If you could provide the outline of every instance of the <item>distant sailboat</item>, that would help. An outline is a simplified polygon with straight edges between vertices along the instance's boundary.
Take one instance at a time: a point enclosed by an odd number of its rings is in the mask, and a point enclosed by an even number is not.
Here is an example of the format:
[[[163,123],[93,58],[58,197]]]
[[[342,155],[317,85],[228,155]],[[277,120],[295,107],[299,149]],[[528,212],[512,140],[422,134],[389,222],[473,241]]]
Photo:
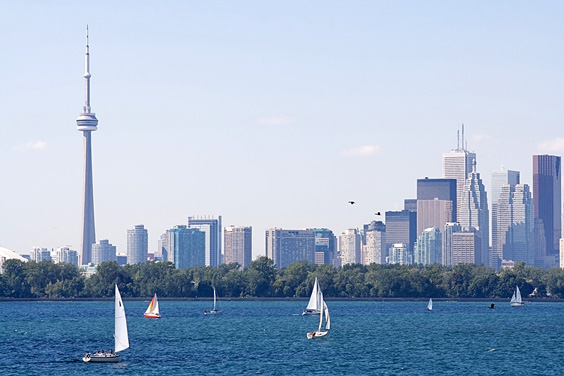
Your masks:
[[[327,335],[330,328],[330,317],[328,308],[323,298],[323,295],[320,291],[320,303],[321,307],[319,315],[319,325],[317,331],[309,332],[306,335],[308,339],[320,338]],[[322,325],[325,317],[325,331],[322,331]]]
[[[216,309],[216,301],[217,299],[216,294],[216,290],[214,286],[213,290],[214,296],[213,309],[211,310],[204,310],[204,315],[208,315],[219,314],[223,311]]]
[[[511,306],[514,307],[523,306],[524,304],[524,302],[522,300],[521,294],[518,286],[516,286],[516,290],[514,292],[510,302]]]
[[[114,330],[115,350],[110,350],[110,352],[98,351],[92,354],[87,352],[83,357],[83,361],[88,363],[114,363],[119,362],[120,358],[119,352],[129,348],[128,332],[125,311],[118,287],[115,284],[115,326]]]
[[[306,308],[301,315],[315,315],[320,313],[321,309],[320,295],[322,298],[321,289],[317,278],[316,276],[310,299]]]
[[[159,309],[159,305],[156,293],[155,294],[148,307],[144,314],[144,317],[151,318],[161,318],[160,312]]]
[[[432,311],[433,307],[433,302],[431,298],[430,298],[427,305],[427,309],[428,311]]]

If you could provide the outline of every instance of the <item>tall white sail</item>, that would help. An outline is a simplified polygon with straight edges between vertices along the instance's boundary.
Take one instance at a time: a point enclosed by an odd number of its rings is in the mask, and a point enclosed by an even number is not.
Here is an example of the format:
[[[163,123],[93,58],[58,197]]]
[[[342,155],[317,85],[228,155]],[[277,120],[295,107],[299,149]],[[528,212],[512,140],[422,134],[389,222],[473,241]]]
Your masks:
[[[326,330],[330,330],[330,319],[329,310],[325,302],[323,302],[323,303],[325,314],[326,323],[325,328]]]
[[[116,283],[115,288],[115,331],[114,335],[115,341],[115,352],[119,352],[128,348],[129,348],[128,332],[125,311],[119,290]]]
[[[306,310],[318,310],[318,312],[321,308],[319,299],[320,297],[319,296],[321,292],[320,290],[318,281],[316,276],[312,292],[310,299],[306,308]]]

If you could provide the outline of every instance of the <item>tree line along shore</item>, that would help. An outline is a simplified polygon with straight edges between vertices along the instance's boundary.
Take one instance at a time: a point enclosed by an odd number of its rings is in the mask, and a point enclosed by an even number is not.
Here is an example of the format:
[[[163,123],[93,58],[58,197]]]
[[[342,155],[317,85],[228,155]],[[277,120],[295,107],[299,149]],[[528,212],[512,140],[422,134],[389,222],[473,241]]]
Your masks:
[[[337,268],[330,265],[318,265],[305,262],[296,262],[283,269],[276,268],[272,260],[262,256],[250,263],[249,267],[243,269],[237,264],[224,264],[217,267],[196,267],[177,270],[172,262],[148,262],[141,264],[119,266],[116,262],[105,262],[98,265],[96,273],[88,277],[72,264],[56,264],[49,261],[36,262],[32,261],[7,260],[4,264],[4,271],[0,276],[0,299],[73,299],[90,300],[113,297],[115,283],[119,286],[123,298],[129,299],[150,297],[157,292],[159,298],[204,299],[212,297],[214,286],[218,295],[224,299],[254,298],[271,299],[309,298],[316,276],[327,299],[390,300],[444,299],[461,300],[503,300],[509,298],[517,285],[525,299],[559,300],[564,298],[564,270],[559,268],[543,269],[519,263],[513,268],[497,271],[482,265],[464,264],[448,267],[437,264],[422,266],[372,264],[368,265],[352,264]]]

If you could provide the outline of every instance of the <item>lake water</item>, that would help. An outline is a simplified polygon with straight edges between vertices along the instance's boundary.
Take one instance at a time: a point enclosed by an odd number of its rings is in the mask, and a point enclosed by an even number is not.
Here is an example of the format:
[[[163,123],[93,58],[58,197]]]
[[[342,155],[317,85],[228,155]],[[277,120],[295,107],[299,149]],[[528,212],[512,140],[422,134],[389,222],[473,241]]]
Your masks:
[[[125,300],[131,348],[121,353],[122,361],[116,364],[85,364],[80,360],[84,352],[113,348],[113,301],[93,302],[0,302],[0,374],[5,375],[330,375],[564,375],[564,303],[528,303],[523,307],[511,308],[508,303],[496,303],[495,309],[489,310],[489,302],[435,302],[433,312],[426,311],[426,302],[329,301],[332,329],[323,339],[306,340],[306,332],[317,329],[318,317],[300,315],[306,301],[221,301],[222,316],[203,316],[203,310],[211,308],[211,302],[177,301],[160,301],[162,320],[153,320],[142,317],[149,302]]]

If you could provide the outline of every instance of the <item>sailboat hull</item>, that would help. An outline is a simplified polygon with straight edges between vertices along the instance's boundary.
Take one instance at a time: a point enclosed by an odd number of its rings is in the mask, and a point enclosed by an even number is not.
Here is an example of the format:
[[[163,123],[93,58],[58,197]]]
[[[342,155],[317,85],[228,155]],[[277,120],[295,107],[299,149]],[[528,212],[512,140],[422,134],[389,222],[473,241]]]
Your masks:
[[[320,310],[313,310],[307,309],[303,311],[302,315],[318,315],[320,314]]]
[[[212,310],[208,310],[210,311],[206,310],[204,311],[204,315],[214,315],[221,314],[221,312],[223,311],[214,309]]]
[[[160,314],[150,313],[148,314],[144,314],[144,317],[149,318],[157,319],[161,318]]]
[[[512,308],[513,307],[517,307],[524,306],[524,303],[522,302],[515,302],[511,303]]]
[[[109,353],[93,354],[88,353],[83,356],[82,360],[87,363],[116,363],[120,361],[120,357],[119,354],[111,354]]]
[[[326,336],[328,333],[328,331],[315,331],[313,332],[308,332],[307,335],[307,339],[311,339],[320,338]]]

